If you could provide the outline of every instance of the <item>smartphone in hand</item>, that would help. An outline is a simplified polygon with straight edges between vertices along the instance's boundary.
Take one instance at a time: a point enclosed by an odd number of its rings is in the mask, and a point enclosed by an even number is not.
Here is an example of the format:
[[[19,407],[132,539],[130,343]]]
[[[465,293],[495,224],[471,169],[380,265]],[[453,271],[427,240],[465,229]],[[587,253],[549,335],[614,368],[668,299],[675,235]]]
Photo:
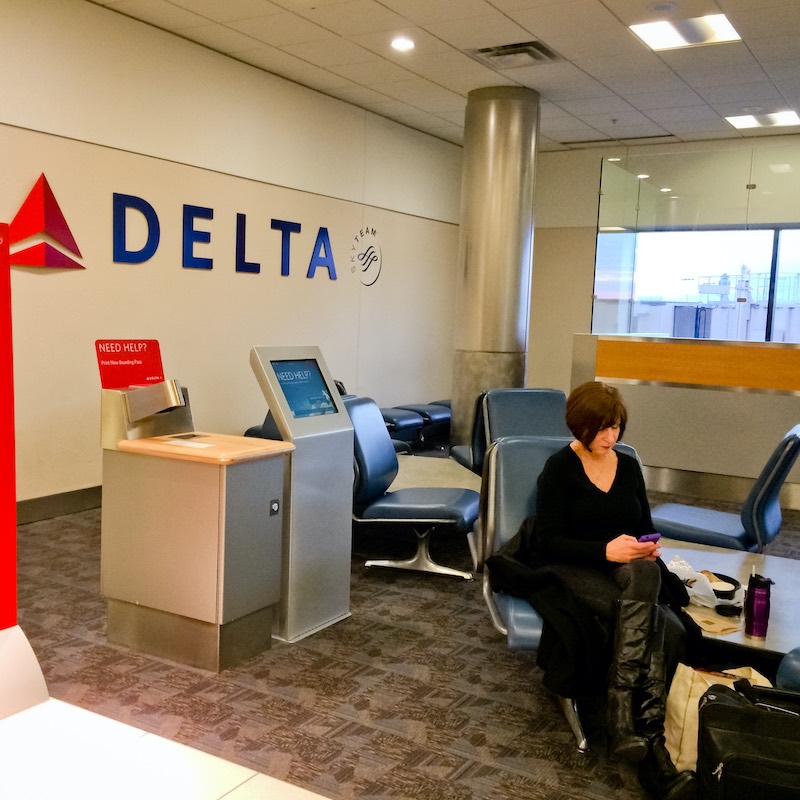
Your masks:
[[[655,543],[661,538],[661,534],[656,532],[641,535],[638,539],[639,542],[651,542]]]

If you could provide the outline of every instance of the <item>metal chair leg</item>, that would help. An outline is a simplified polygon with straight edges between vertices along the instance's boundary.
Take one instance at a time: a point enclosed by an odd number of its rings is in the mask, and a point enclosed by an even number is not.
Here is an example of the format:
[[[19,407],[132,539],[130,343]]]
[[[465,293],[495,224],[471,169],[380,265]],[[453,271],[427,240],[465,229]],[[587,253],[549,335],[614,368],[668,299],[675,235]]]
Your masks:
[[[473,573],[459,570],[441,565],[431,559],[429,551],[429,531],[421,532],[415,531],[418,542],[417,552],[412,558],[403,560],[370,560],[365,562],[365,567],[379,567],[410,570],[457,577],[467,580],[473,580]]]
[[[558,701],[564,715],[572,731],[576,738],[578,751],[585,754],[589,751],[589,744],[585,734],[578,714],[576,701],[573,699],[559,696]]]

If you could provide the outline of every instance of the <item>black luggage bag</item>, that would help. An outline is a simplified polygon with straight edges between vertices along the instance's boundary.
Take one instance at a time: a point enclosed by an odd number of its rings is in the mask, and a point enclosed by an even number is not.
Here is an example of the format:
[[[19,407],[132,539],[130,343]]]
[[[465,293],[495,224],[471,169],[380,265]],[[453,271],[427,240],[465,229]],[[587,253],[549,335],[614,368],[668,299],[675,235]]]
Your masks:
[[[697,764],[698,800],[800,800],[800,693],[751,686],[748,680],[736,681],[733,688],[722,685],[712,685],[702,696],[699,705],[698,755]]]

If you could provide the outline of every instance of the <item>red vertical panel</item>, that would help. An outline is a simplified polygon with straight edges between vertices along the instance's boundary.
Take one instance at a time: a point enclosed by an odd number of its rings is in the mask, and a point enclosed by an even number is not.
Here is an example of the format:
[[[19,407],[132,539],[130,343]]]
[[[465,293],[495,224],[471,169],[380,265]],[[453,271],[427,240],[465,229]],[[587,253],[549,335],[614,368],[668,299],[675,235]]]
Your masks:
[[[13,367],[9,242],[9,228],[7,224],[0,224],[0,462],[0,542],[0,630],[17,625],[16,544],[16,502]]]

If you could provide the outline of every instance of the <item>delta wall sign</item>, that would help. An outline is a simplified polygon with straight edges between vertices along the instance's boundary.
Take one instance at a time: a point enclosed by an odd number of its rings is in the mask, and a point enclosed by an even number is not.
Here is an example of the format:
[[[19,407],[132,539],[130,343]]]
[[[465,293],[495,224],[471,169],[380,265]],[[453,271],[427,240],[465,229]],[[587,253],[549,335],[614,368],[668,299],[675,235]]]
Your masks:
[[[80,262],[81,252],[46,176],[42,173],[10,224],[11,265],[49,269],[84,269],[85,265]],[[275,266],[248,258],[247,241],[248,218],[246,214],[235,213],[235,248],[233,256],[234,272],[251,274],[274,268],[285,278],[299,262],[307,280],[322,275],[333,281],[339,279],[329,228],[319,226],[310,253],[299,254],[295,237],[303,231],[301,222],[274,218],[270,219],[270,228],[280,240],[280,264]],[[161,221],[154,205],[142,196],[114,192],[112,196],[112,261],[117,264],[143,264],[157,253],[162,237]],[[212,244],[215,210],[206,206],[183,204],[182,209],[181,246],[181,268],[191,270],[210,270],[215,268],[214,258],[203,254],[203,246]],[[350,270],[364,286],[373,286],[382,272],[382,254],[376,228],[365,227],[354,234],[350,246]],[[138,235],[136,243],[131,241],[128,225],[136,214],[138,230],[144,230],[144,236]],[[54,242],[33,240],[45,236]]]

